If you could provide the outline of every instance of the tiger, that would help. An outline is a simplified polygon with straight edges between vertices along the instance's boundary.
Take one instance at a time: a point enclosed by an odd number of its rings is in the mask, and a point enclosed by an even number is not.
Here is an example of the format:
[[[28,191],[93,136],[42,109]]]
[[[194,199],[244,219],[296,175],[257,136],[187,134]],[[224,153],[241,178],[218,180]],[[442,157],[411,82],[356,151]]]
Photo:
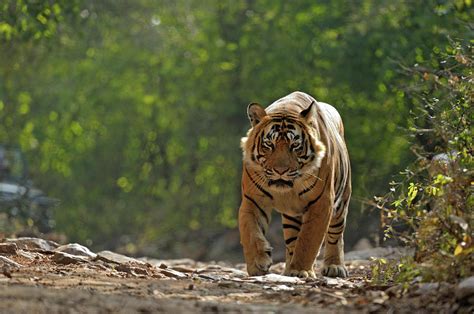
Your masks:
[[[331,277],[348,277],[348,272],[344,264],[344,245],[343,236],[352,189],[350,162],[344,136],[344,129],[341,117],[334,107],[326,103],[317,101],[311,95],[297,91],[275,101],[265,109],[258,103],[250,103],[247,108],[247,113],[251,126],[246,136],[241,139],[241,147],[243,151],[243,164],[241,188],[242,199],[238,215],[240,238],[248,274],[254,276],[267,274],[272,263],[272,248],[265,236],[268,229],[273,209],[281,214],[284,240],[286,250],[284,275],[305,278],[315,278],[314,264],[324,241],[324,262],[321,275]]]

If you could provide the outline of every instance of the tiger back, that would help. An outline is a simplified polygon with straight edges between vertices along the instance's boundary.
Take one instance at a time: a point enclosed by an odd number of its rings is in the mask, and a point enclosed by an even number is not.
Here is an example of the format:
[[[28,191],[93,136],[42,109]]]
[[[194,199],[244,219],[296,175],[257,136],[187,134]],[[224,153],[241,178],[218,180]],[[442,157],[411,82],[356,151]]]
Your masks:
[[[304,277],[315,277],[313,265],[323,242],[325,246],[323,275],[335,277],[345,277],[349,274],[344,266],[343,235],[351,191],[350,168],[349,158],[344,138],[344,130],[341,118],[335,108],[327,104],[317,101],[309,95],[301,92],[295,92],[276,101],[265,109],[255,102],[248,106],[247,113],[252,126],[241,142],[243,153],[242,202],[239,211],[239,224],[240,236],[249,275],[261,275],[267,273],[272,263],[271,254],[272,248],[265,237],[273,209],[281,214],[286,253],[285,275]]]

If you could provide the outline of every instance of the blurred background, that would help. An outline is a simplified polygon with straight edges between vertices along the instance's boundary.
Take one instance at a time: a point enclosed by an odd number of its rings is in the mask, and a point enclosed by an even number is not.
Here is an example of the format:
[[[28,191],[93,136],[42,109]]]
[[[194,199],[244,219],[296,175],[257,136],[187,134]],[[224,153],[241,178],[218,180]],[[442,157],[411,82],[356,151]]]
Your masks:
[[[132,255],[145,255],[163,258],[181,257],[242,261],[237,225],[237,213],[240,201],[241,154],[239,143],[249,126],[245,111],[248,103],[257,101],[265,106],[294,90],[307,92],[319,100],[333,104],[340,112],[344,120],[353,173],[353,194],[346,232],[346,250],[350,250],[362,239],[372,245],[380,245],[379,213],[372,209],[373,196],[387,193],[390,181],[411,161],[408,136],[405,131],[412,104],[404,88],[415,80],[402,69],[429,62],[447,46],[450,40],[472,36],[472,0],[402,1],[385,0],[329,1],[237,0],[233,1],[71,0],[1,0],[0,5],[0,211],[0,236],[45,234],[57,240],[78,242],[97,250],[105,248]],[[271,242],[280,248],[284,242],[276,213]]]

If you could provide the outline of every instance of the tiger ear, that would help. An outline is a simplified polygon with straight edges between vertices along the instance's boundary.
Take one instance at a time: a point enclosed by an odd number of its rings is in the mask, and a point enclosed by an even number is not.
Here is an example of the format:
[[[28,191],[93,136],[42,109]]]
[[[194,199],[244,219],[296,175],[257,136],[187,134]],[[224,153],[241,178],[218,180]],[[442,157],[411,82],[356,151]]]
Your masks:
[[[266,111],[262,108],[260,104],[256,103],[250,103],[247,108],[247,114],[249,119],[252,126],[253,127],[257,125],[266,115]]]
[[[315,103],[314,99],[311,103],[307,108],[300,112],[300,117],[308,121],[314,116],[314,112],[316,109]]]

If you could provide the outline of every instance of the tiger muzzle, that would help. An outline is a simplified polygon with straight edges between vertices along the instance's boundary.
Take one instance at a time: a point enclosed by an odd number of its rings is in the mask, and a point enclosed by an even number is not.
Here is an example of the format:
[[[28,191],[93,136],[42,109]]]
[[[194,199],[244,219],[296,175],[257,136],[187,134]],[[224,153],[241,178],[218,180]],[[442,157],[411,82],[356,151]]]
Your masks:
[[[270,186],[274,185],[278,187],[293,187],[293,183],[294,182],[281,179],[276,179],[278,180],[269,180],[268,185]]]

